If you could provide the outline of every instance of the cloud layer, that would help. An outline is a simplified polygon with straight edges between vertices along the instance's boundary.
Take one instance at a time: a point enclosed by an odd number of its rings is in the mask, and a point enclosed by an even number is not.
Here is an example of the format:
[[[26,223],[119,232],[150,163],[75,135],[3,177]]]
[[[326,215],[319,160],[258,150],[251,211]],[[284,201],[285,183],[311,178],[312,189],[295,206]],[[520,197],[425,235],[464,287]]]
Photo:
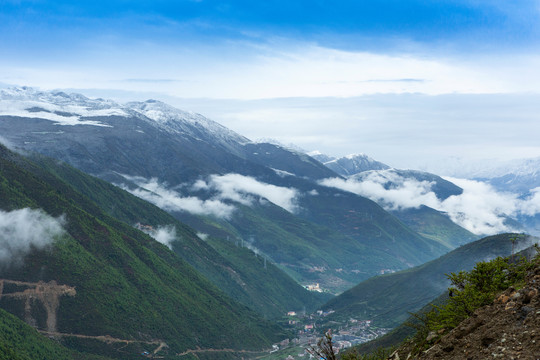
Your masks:
[[[299,194],[297,190],[259,182],[254,178],[237,174],[229,174],[225,175],[212,175],[206,180],[200,180],[188,187],[194,191],[203,191],[212,197],[204,200],[194,196],[185,196],[176,191],[169,189],[166,184],[162,184],[156,178],[148,179],[140,177],[123,176],[140,187],[132,190],[126,186],[120,185],[119,186],[137,196],[154,204],[167,211],[184,211],[198,215],[210,215],[227,219],[231,217],[236,208],[231,202],[239,203],[243,205],[250,206],[257,202],[263,203],[266,199],[290,212],[297,211],[296,199]]]
[[[0,262],[1,266],[7,266],[20,263],[24,258],[25,255],[33,249],[42,249],[51,244],[57,237],[62,236],[65,232],[64,227],[65,221],[63,217],[57,218],[51,217],[41,210],[37,210],[25,208],[8,212],[0,211]]]
[[[229,218],[234,210],[234,206],[222,202],[218,200],[202,200],[196,197],[190,196],[183,196],[177,192],[169,189],[164,184],[160,184],[156,178],[149,179],[149,180],[139,177],[125,177],[137,184],[139,188],[133,189],[120,185],[123,189],[128,191],[136,196],[152,203],[166,211],[184,211],[198,215],[211,215],[223,218]]]
[[[375,172],[362,181],[351,179],[346,180],[337,178],[321,180],[321,185],[342,189],[368,198],[380,204],[387,210],[399,210],[419,207],[424,205],[446,213],[455,223],[476,234],[492,234],[500,232],[516,230],[506,224],[507,217],[514,217],[520,214],[531,216],[540,212],[540,188],[534,189],[529,197],[521,199],[515,194],[496,191],[491,185],[477,181],[452,178],[445,178],[463,189],[463,194],[450,196],[444,200],[439,199],[432,189],[434,183],[426,181],[418,181],[414,179],[401,177],[396,174],[383,176],[379,173]],[[390,189],[385,189],[384,185],[389,179],[394,184]]]
[[[257,181],[255,178],[236,174],[228,174],[224,175],[211,175],[207,181],[199,180],[193,185],[193,189],[198,190],[214,190],[218,191],[217,198],[225,200],[231,200],[246,205],[250,205],[262,198],[266,199],[290,212],[294,213],[297,209],[296,200],[298,193],[297,189],[281,187]]]

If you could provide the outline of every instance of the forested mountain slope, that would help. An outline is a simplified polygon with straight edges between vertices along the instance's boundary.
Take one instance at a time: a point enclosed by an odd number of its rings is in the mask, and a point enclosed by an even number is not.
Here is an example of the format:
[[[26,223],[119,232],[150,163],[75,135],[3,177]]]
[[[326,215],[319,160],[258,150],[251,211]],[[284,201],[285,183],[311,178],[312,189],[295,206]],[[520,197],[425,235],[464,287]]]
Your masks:
[[[125,359],[136,358],[141,351],[158,351],[160,355],[170,356],[186,350],[199,348],[259,350],[282,338],[282,331],[252,311],[232,300],[173,252],[144,233],[105,214],[91,201],[58,178],[48,174],[25,159],[0,146],[0,206],[3,218],[12,220],[9,237],[3,236],[4,249],[11,251],[11,262],[4,262],[0,274],[3,292],[0,305],[43,331],[61,339],[64,345],[78,350]],[[23,229],[29,225],[44,235],[38,239]],[[13,239],[27,241],[28,248],[14,247]],[[102,336],[111,336],[111,341],[104,341]]]

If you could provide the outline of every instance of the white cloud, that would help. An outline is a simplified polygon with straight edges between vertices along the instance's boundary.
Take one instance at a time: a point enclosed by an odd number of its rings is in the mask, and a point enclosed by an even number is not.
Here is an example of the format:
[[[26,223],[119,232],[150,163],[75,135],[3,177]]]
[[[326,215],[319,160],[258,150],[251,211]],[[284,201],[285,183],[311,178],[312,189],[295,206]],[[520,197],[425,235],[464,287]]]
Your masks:
[[[321,184],[325,186],[334,187],[366,197],[380,204],[388,210],[395,210],[420,207],[418,206],[425,205],[448,214],[451,220],[457,224],[476,234],[490,234],[514,230],[504,223],[507,216],[514,217],[519,214],[533,215],[540,212],[540,188],[535,189],[529,198],[522,200],[515,194],[496,191],[491,185],[479,181],[451,178],[445,178],[463,189],[462,194],[451,196],[444,200],[438,199],[436,195],[432,190],[433,183],[403,178],[397,175],[386,172],[374,172],[362,181],[351,179],[346,180],[335,178],[322,180]],[[393,186],[386,190],[383,185],[388,181],[392,181]]]
[[[320,98],[284,98],[263,100],[241,101],[181,99],[167,98],[167,101],[179,107],[202,113],[211,118],[251,139],[263,136],[276,139],[285,144],[293,143],[307,150],[318,150],[328,155],[340,157],[344,154],[362,152],[393,167],[425,170],[433,173],[458,177],[469,177],[463,171],[464,165],[472,165],[470,169],[478,171],[489,164],[486,160],[512,160],[520,158],[540,156],[540,146],[536,134],[540,132],[540,122],[537,115],[540,111],[540,96],[536,94],[455,94],[432,96],[416,93],[412,94],[383,94],[341,98],[334,97]],[[464,159],[455,165],[455,158]]]
[[[532,189],[530,192],[530,196],[525,199],[525,200],[521,202],[521,206],[520,210],[524,215],[533,216],[539,213],[540,213],[540,187],[539,187]]]
[[[199,232],[198,231],[196,235],[202,240],[205,241],[208,239],[209,235],[205,233]]]
[[[297,211],[296,199],[298,195],[297,189],[290,189],[260,182],[254,178],[237,174],[228,174],[226,175],[212,175],[206,181],[198,180],[189,188],[194,191],[205,191],[213,195],[210,199],[202,200],[194,196],[184,196],[175,191],[168,188],[166,184],[162,184],[155,178],[147,179],[122,175],[127,179],[135,183],[140,188],[132,189],[123,185],[117,185],[125,190],[167,211],[184,211],[200,215],[211,215],[221,218],[230,218],[236,207],[224,201],[232,201],[243,205],[250,206],[255,202],[264,198],[290,212]]]
[[[438,202],[436,195],[431,191],[432,183],[425,181],[420,182],[414,179],[402,177],[392,172],[373,172],[363,181],[357,181],[353,179],[344,180],[339,178],[325,179],[321,181],[321,185],[338,188],[344,190],[361,195],[382,204],[386,208],[390,210],[396,210],[410,208],[417,208],[423,205],[434,207]],[[396,185],[391,188],[387,189],[383,186],[389,181]]]
[[[62,236],[65,232],[64,227],[65,221],[63,217],[55,218],[51,217],[41,210],[36,209],[25,208],[8,212],[0,211],[0,264],[7,266],[13,264],[17,264],[23,260],[24,256],[33,249],[42,249],[51,244],[57,237]]]
[[[451,196],[441,203],[436,209],[447,212],[452,220],[475,234],[491,234],[499,232],[510,231],[514,229],[504,224],[505,216],[515,216],[519,210],[520,202],[517,195],[509,193],[497,192],[491,185],[478,181],[450,178],[445,178],[463,188],[463,193],[458,196]]]
[[[140,188],[132,189],[122,185],[118,185],[123,189],[130,192],[136,196],[150,202],[167,211],[184,211],[200,215],[211,215],[222,218],[229,218],[235,209],[233,206],[214,199],[206,200],[202,200],[196,197],[190,196],[185,197],[174,191],[167,189],[165,185],[160,184],[157,179],[153,178],[149,180],[143,178],[124,176],[137,184]]]
[[[157,241],[165,245],[170,248],[172,248],[172,243],[176,238],[176,229],[174,226],[170,225],[171,226],[161,226],[156,229],[149,232],[147,233],[151,236]]]
[[[437,53],[430,48],[388,53],[336,49],[293,40],[289,41],[276,41],[265,45],[246,42],[227,42],[224,46],[214,45],[210,51],[188,50],[183,48],[140,44],[129,48],[114,46],[97,49],[84,60],[74,65],[40,62],[24,67],[4,62],[0,64],[1,81],[8,83],[25,83],[29,85],[62,88],[76,88],[125,89],[133,91],[151,91],[180,97],[197,98],[221,98],[252,99],[286,97],[346,97],[380,93],[416,93],[431,94],[454,93],[493,93],[539,91],[540,74],[537,70],[540,59],[534,52],[523,54],[467,54],[462,56]],[[157,79],[160,81],[133,81],[133,79]],[[125,58],[127,53],[131,54],[128,62]]]
[[[231,200],[246,205],[251,205],[255,199],[253,196],[262,197],[290,212],[294,213],[297,209],[296,200],[298,193],[297,189],[291,188],[281,187],[261,182],[252,177],[245,176],[238,174],[228,174],[224,175],[214,175],[210,176],[207,182],[199,181],[194,184],[194,189],[212,189],[218,191],[217,198]]]
[[[0,136],[0,144],[4,145],[6,147],[10,150],[13,151],[17,151],[17,150],[14,144],[10,141],[4,137]]]

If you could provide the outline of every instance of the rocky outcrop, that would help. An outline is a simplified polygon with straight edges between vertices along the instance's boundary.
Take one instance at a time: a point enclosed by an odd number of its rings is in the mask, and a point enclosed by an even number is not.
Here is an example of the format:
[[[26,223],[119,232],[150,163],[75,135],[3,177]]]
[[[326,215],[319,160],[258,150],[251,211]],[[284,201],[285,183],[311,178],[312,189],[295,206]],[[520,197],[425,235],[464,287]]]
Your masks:
[[[510,288],[498,296],[493,304],[477,309],[473,315],[443,337],[429,349],[417,357],[407,356],[400,356],[404,359],[450,359],[454,360],[493,359],[540,359],[540,267],[529,273],[526,285],[520,289]]]

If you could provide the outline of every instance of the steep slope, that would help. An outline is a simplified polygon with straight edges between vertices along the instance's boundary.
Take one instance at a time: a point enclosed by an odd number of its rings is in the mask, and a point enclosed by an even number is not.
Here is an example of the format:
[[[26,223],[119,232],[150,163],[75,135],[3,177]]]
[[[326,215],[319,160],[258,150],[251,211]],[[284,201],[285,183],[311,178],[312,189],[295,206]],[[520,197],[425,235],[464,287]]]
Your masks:
[[[22,208],[40,209],[46,218],[62,216],[64,220],[58,220],[63,228],[54,238],[54,243],[41,248],[30,247],[25,253],[17,252],[19,261],[1,269],[3,295],[0,305],[54,336],[60,337],[65,345],[75,349],[126,359],[139,355],[142,350],[157,351],[161,355],[170,357],[179,352],[195,348],[260,349],[268,346],[283,335],[278,328],[263,320],[253,312],[231,300],[165,246],[155,241],[145,234],[103,213],[96,205],[59,179],[46,173],[26,160],[0,147],[0,208],[7,214]],[[99,337],[110,334],[110,339]],[[12,237],[19,233],[11,231]],[[25,210],[32,213],[38,210]]]
[[[266,263],[264,259],[258,257],[249,249],[236,246],[233,242],[225,240],[227,235],[222,233],[213,233],[214,236],[199,235],[169,214],[153,205],[99,179],[87,175],[65,164],[40,156],[33,156],[33,160],[47,171],[57,176],[88,197],[110,215],[131,225],[138,223],[155,229],[175,227],[175,240],[170,244],[174,252],[194,267],[223,291],[236,300],[269,318],[276,318],[291,310],[299,310],[305,308],[309,311],[322,304],[322,298],[318,294],[310,293],[270,262]],[[204,232],[206,227],[200,227]]]
[[[348,192],[335,189],[329,189],[321,186],[316,188],[317,195],[303,198],[300,203],[307,210],[299,215],[315,223],[326,226],[352,238],[357,242],[363,245],[392,255],[397,261],[392,264],[401,263],[401,268],[419,264],[447,252],[447,248],[439,243],[421,236],[409,228],[374,202],[363,197]]]
[[[540,327],[540,270],[538,266],[535,270],[531,271],[526,284],[522,289],[509,288],[497,298],[494,302],[475,311],[474,315],[464,320],[454,329],[444,336],[426,352],[419,355],[416,359],[465,359],[478,358],[537,359],[540,353],[540,335],[538,331]]]
[[[502,234],[484,238],[461,247],[439,258],[417,267],[407,270],[366,280],[325,304],[324,309],[332,309],[336,311],[328,319],[347,319],[351,317],[372,320],[377,325],[385,327],[394,327],[406,320],[408,312],[415,311],[426,303],[435,298],[446,289],[449,283],[444,274],[471,269],[476,262],[486,259],[509,255],[513,249],[512,239],[516,238],[518,242],[515,246],[515,250],[526,245],[530,245],[531,241],[530,237],[513,234]]]
[[[412,208],[393,211],[391,213],[416,232],[424,236],[440,242],[451,250],[465,244],[478,239],[479,237],[451,221],[449,217],[442,213],[429,207],[423,205],[418,208]]]

